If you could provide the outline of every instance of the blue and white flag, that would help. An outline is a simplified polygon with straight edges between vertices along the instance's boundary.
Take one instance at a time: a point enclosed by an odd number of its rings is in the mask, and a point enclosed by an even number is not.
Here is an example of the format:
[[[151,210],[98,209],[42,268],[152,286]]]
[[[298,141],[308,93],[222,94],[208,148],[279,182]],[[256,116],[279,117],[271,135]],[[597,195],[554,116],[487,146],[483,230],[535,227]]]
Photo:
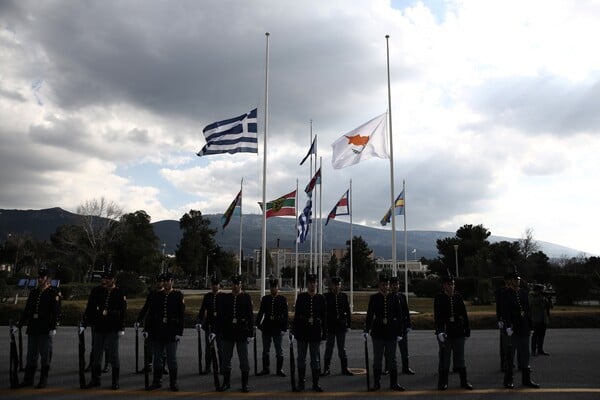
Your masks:
[[[239,152],[258,153],[257,130],[257,109],[254,109],[248,113],[237,117],[213,123],[206,126],[203,131],[206,141],[206,145],[196,154],[199,156],[227,153],[233,154]]]
[[[297,232],[298,230],[297,239],[297,243],[304,243],[308,237],[310,224],[312,223],[312,199],[309,197],[305,207],[303,211],[300,215],[298,219]]]

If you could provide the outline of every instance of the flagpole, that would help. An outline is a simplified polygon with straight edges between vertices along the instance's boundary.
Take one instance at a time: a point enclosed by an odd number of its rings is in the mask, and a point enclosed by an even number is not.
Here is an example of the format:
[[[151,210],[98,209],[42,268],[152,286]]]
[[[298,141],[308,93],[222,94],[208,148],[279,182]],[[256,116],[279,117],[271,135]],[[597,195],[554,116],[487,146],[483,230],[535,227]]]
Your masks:
[[[319,248],[318,252],[319,258],[319,271],[320,293],[323,293],[323,234],[322,211],[322,194],[323,180],[321,168],[322,166],[322,156],[319,159],[319,170],[321,173],[319,178],[320,182],[319,187],[319,231],[320,229],[319,238]]]
[[[263,184],[262,190],[263,210],[262,233],[262,240],[261,263],[262,268],[261,275],[261,297],[265,296],[266,290],[266,213],[266,178],[267,156],[267,144],[268,122],[268,106],[269,58],[269,38],[270,32],[265,32],[266,40],[265,76],[265,100],[264,123],[263,163]]]
[[[404,262],[405,270],[405,278],[404,276],[405,284],[405,294],[408,305],[408,270],[407,247],[407,232],[406,213],[407,215],[406,202],[405,180],[403,180],[404,205],[404,210],[403,214],[404,220],[404,254],[405,264]]]
[[[390,67],[389,64],[389,35],[386,35],[387,63],[387,74],[388,96],[389,140],[390,138],[390,192],[391,204],[392,240],[392,254],[393,276],[397,276],[397,265],[396,261],[397,257],[396,252],[396,229],[394,212],[395,208],[394,189],[394,175],[393,152],[393,137],[392,124],[391,101]]]
[[[309,252],[309,259],[310,273],[314,273],[313,264],[313,247],[314,227],[311,222],[309,226],[310,233]],[[309,177],[309,183],[312,178],[313,174],[313,156],[311,153],[309,162],[310,166]],[[312,122],[312,118],[310,121],[310,129],[309,133],[311,142],[312,144],[313,135]],[[315,155],[315,171],[316,169],[316,153]],[[308,193],[309,197],[312,197],[312,192]],[[312,207],[311,209],[311,219],[312,217]]]
[[[243,211],[242,207],[243,203],[243,178],[241,179],[240,190],[240,223],[239,244],[239,258],[238,273],[241,277],[242,271],[242,231]]]
[[[297,227],[296,225],[296,229],[295,252],[295,265],[294,288],[294,301],[296,301],[298,293],[298,242],[297,237],[298,239],[298,232]],[[298,189],[298,180],[297,178],[296,186],[296,190],[295,213],[295,221],[299,220],[298,219],[298,203],[297,199]]]
[[[350,305],[351,313],[353,313],[353,308],[354,304],[353,301],[354,297],[353,284],[353,247],[352,243],[353,235],[352,199],[352,181],[350,178],[350,185],[349,190],[348,203],[350,218]]]

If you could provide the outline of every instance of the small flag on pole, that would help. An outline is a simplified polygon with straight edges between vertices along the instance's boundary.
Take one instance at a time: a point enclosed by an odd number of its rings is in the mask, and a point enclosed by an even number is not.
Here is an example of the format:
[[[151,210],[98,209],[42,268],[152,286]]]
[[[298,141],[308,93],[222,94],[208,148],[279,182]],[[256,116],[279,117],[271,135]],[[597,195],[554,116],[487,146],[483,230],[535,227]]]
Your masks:
[[[312,200],[310,196],[307,201],[306,205],[303,211],[300,215],[298,219],[297,232],[298,230],[297,239],[297,243],[303,243],[305,242],[310,230],[309,228],[312,221]]]
[[[405,200],[404,197],[404,189],[398,196],[395,201],[394,212],[395,215],[403,215],[404,213]],[[387,225],[387,223],[391,222],[391,208],[390,208],[383,217],[380,222],[382,226],[383,226]]]
[[[334,219],[340,215],[350,215],[349,204],[348,199],[349,195],[349,191],[348,189],[333,208],[328,215],[325,225],[327,225],[330,219]]]
[[[253,109],[248,113],[229,119],[213,123],[206,126],[203,131],[206,141],[206,145],[196,154],[199,156],[227,153],[233,154],[239,152],[258,153],[257,130],[257,109]]]
[[[309,150],[305,157],[304,157],[300,163],[300,165],[304,165],[303,164],[308,158],[311,154],[316,154],[317,150],[316,144],[317,136],[315,135]]]
[[[332,144],[332,164],[335,170],[359,163],[360,161],[369,159],[375,157],[386,159],[390,158],[387,146],[387,129],[387,112],[377,117],[376,117],[350,132],[342,136]]]
[[[230,222],[232,216],[237,215],[241,215],[241,207],[242,195],[242,191],[240,190],[233,202],[230,205],[221,218],[222,226],[223,231]]]
[[[296,216],[296,211],[295,209],[296,205],[296,190],[287,194],[273,201],[267,202],[266,211],[266,218],[274,217],[279,216]],[[259,202],[259,207],[260,205],[262,211],[262,202]]]
[[[312,194],[312,192],[316,184],[320,184],[321,180],[321,168],[318,169],[318,170],[310,181],[307,185],[305,189],[305,191],[310,197]]]

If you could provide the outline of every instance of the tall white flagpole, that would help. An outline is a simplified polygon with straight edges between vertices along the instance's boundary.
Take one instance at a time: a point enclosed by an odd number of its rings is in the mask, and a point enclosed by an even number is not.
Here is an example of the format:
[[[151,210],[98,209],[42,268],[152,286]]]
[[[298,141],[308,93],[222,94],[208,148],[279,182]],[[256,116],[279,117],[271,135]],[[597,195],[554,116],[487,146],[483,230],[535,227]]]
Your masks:
[[[404,218],[404,261],[405,259],[404,265],[405,269],[404,272],[405,278],[404,276],[405,284],[405,294],[408,305],[408,270],[407,247],[407,229],[406,216],[407,212],[406,205],[406,199],[405,182],[403,179],[404,206],[404,210],[403,214]]]
[[[270,32],[265,32],[266,40],[265,79],[265,100],[264,123],[263,163],[263,177],[262,198],[263,210],[262,235],[261,268],[262,266],[261,277],[261,297],[265,296],[266,290],[266,212],[267,205],[266,200],[266,178],[267,156],[267,144],[268,122],[268,109],[269,59],[269,38]]]
[[[239,244],[239,257],[238,274],[241,275],[242,273],[242,228],[243,214],[242,210],[243,202],[243,178],[241,179],[240,190],[240,223]]]
[[[323,182],[321,166],[322,168],[322,156],[319,159],[319,170],[321,170],[321,174],[319,188],[319,247],[318,251],[319,257],[319,284],[320,286],[319,293],[323,293],[323,233],[322,210],[322,192]]]
[[[387,73],[388,95],[389,141],[390,139],[390,186],[391,208],[392,236],[392,254],[393,276],[397,276],[396,249],[396,229],[394,212],[395,210],[394,185],[394,173],[393,150],[393,138],[392,123],[391,100],[390,68],[389,57],[389,35],[386,35],[387,63]]]
[[[350,217],[350,305],[351,313],[353,313],[353,305],[354,307],[353,298],[354,293],[353,288],[353,246],[352,242],[353,236],[353,228],[352,193],[352,180],[350,180],[348,200],[348,206]]]
[[[297,227],[298,221],[298,203],[297,199],[298,195],[298,180],[297,178],[296,187],[296,194],[295,211],[296,229],[295,252],[295,265],[294,288],[294,301],[296,301],[298,293],[298,231]]]
[[[313,208],[311,202],[311,206],[310,215],[311,223],[308,228],[309,228],[310,243],[309,246],[309,257],[310,273],[314,273],[313,264],[313,246],[314,230],[314,226],[312,223],[312,216],[313,218],[312,212]],[[309,182],[312,178],[313,174],[313,156],[311,153],[310,157],[310,161]],[[312,124],[312,120],[310,120],[310,139],[312,145],[313,133]],[[315,165],[315,171],[316,169],[316,153],[315,156],[315,161],[314,159]],[[312,192],[308,194],[312,198]]]

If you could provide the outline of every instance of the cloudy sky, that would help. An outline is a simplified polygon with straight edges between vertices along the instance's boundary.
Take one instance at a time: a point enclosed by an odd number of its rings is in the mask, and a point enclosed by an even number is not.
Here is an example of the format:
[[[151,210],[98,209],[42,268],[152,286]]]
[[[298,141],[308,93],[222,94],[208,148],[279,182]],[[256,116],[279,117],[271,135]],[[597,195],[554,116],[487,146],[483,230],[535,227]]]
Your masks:
[[[0,208],[31,209],[58,207],[73,211],[86,200],[104,197],[121,205],[128,212],[144,209],[154,220],[177,219],[192,208],[207,213],[222,213],[235,196],[244,178],[244,213],[260,213],[256,202],[262,198],[262,139],[265,97],[265,32],[270,31],[267,201],[308,183],[309,165],[298,166],[309,147],[311,120],[323,165],[323,210],[325,215],[352,182],[354,197],[354,222],[375,227],[390,203],[390,160],[372,159],[338,171],[331,168],[331,142],[388,109],[385,35],[390,35],[389,42],[396,194],[406,179],[408,229],[453,231],[465,224],[482,224],[495,235],[519,238],[531,227],[535,238],[578,249],[589,254],[600,254],[599,228],[600,116],[600,54],[596,48],[600,30],[600,4],[597,0],[561,1],[398,0],[342,1],[229,0],[209,1],[75,1],[0,0]],[[204,145],[203,126],[244,113],[258,106],[260,153],[201,157],[194,155]]]

